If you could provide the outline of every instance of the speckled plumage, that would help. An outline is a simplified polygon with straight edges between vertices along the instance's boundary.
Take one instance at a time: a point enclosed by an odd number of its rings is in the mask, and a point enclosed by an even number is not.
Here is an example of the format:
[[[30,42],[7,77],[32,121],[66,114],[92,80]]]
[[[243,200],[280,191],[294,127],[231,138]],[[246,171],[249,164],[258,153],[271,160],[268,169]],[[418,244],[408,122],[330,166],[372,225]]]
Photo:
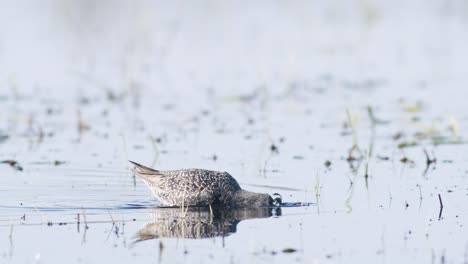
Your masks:
[[[189,169],[166,171],[158,171],[134,162],[130,161],[136,167],[132,170],[136,175],[140,176],[152,192],[155,197],[164,205],[169,206],[193,206],[224,205],[234,207],[252,207],[271,206],[277,204],[278,200],[272,200],[271,195],[251,192],[242,189],[238,183],[229,173],[199,169]]]

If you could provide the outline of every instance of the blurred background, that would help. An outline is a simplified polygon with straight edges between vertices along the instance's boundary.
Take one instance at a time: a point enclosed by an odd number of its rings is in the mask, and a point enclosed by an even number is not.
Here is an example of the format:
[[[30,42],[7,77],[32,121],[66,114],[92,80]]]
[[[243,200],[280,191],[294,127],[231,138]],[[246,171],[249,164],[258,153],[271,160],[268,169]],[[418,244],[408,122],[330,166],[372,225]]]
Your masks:
[[[149,110],[137,110],[147,107],[152,114],[158,115],[158,109],[179,108],[178,118],[185,122],[193,112],[206,110],[216,104],[226,105],[229,99],[251,99],[293,96],[307,102],[311,107],[326,102],[327,107],[336,106],[331,109],[318,109],[319,113],[332,112],[344,117],[344,107],[368,104],[381,105],[392,98],[409,97],[414,100],[437,100],[437,110],[449,116],[464,110],[463,100],[467,94],[468,58],[468,3],[464,1],[402,1],[394,2],[365,0],[355,1],[278,1],[232,2],[203,1],[192,3],[176,1],[84,1],[22,1],[18,2],[2,1],[0,7],[0,97],[4,121],[10,120],[10,125],[3,128],[11,131],[18,125],[5,115],[9,101],[17,108],[13,119],[40,117],[32,105],[41,97],[67,106],[61,108],[63,122],[72,122],[62,128],[76,130],[77,111],[84,116],[88,108],[79,104],[101,100],[116,101],[122,106],[127,105],[131,111],[119,109],[112,122],[119,133],[128,128],[129,115],[141,118],[150,116]],[[5,100],[29,97],[33,102]],[[320,99],[309,91],[325,94]],[[114,109],[108,107],[107,112],[114,113]],[[97,124],[103,121],[88,120]]]
[[[457,80],[466,76],[467,43],[468,3],[464,1],[400,1],[394,2],[365,0],[355,1],[296,1],[292,3],[282,1],[228,2],[204,1],[193,3],[177,1],[86,1],[19,1],[2,1],[0,11],[0,64],[2,95],[6,96],[14,84],[18,94],[31,92],[39,88],[56,92],[67,90],[66,94],[96,92],[104,87],[115,93],[135,89],[142,92],[183,97],[189,93],[195,94],[210,88],[233,93],[248,92],[263,84],[273,91],[281,90],[288,82],[312,80],[325,74],[356,81],[365,78],[401,82],[408,85],[413,82]]]

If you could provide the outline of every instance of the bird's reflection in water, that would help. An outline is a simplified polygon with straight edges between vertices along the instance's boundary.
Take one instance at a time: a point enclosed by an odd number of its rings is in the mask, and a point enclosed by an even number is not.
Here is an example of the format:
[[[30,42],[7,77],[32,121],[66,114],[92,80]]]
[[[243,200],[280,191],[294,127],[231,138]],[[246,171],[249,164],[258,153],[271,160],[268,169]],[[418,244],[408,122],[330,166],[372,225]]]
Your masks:
[[[197,239],[221,236],[223,237],[236,232],[237,224],[242,220],[258,218],[265,218],[281,215],[281,208],[245,208],[241,209],[215,208],[195,207],[190,207],[183,210],[180,208],[154,208],[151,214],[152,218],[152,222],[147,223],[144,227],[139,230],[136,236],[136,242],[159,238],[176,238]]]

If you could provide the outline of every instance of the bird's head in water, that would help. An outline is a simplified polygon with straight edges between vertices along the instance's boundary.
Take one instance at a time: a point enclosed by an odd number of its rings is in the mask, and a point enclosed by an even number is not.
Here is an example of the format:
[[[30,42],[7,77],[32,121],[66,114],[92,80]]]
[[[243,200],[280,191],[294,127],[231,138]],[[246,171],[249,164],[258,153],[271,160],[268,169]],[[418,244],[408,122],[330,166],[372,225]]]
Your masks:
[[[237,192],[233,200],[233,204],[238,207],[262,207],[277,206],[281,206],[282,201],[282,197],[277,192],[271,196],[269,194],[257,193],[242,190]]]
[[[232,204],[236,207],[267,207],[272,205],[272,199],[269,194],[257,193],[244,190],[239,190],[241,191],[236,192],[233,198]]]
[[[273,202],[272,200],[272,205],[278,207],[282,205],[282,196],[280,194],[276,193],[275,192],[272,196]]]

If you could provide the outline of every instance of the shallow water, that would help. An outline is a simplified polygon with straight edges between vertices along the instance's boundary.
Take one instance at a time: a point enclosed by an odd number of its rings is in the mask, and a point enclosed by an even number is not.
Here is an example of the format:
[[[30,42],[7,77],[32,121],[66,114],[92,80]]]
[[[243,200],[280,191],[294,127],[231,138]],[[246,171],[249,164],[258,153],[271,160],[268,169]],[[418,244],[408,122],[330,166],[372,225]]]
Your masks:
[[[183,263],[460,263],[468,261],[468,232],[464,224],[468,215],[467,156],[467,84],[468,34],[467,5],[464,1],[405,3],[351,2],[345,5],[338,1],[283,3],[231,3],[223,5],[207,1],[195,6],[183,3],[47,1],[40,4],[12,4],[1,1],[0,16],[0,160],[17,161],[0,163],[0,263],[126,263],[130,262]],[[129,159],[163,170],[196,167],[230,172],[246,190],[281,194],[286,205],[279,210],[265,209],[222,210],[161,208],[141,181],[131,174]],[[348,159],[354,136],[361,152],[352,153],[357,160]],[[348,109],[355,132],[349,127]]]

